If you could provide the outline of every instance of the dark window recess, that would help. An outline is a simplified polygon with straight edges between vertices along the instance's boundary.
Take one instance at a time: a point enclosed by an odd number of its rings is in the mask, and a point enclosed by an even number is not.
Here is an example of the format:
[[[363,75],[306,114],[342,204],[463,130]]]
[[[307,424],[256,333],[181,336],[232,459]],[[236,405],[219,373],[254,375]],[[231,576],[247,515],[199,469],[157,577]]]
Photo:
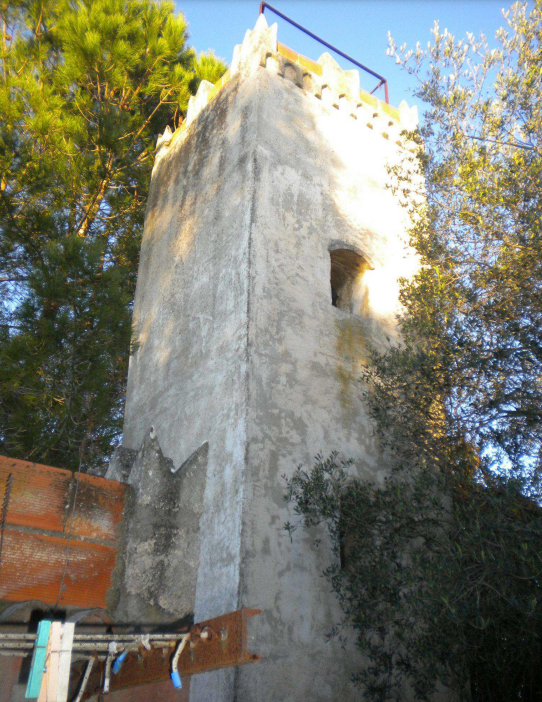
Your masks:
[[[340,309],[358,314],[361,310],[364,294],[362,279],[366,270],[370,267],[364,258],[351,250],[339,249],[330,252],[331,268],[330,278],[331,290],[331,299],[332,305]]]

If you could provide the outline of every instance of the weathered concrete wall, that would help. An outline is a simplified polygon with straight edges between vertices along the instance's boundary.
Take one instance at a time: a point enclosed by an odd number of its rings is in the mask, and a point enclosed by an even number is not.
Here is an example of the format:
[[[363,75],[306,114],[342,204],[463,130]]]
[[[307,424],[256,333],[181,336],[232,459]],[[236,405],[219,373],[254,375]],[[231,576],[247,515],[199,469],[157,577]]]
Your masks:
[[[210,444],[203,514],[200,523],[202,588],[206,588],[205,604],[200,604],[196,617],[211,617],[237,608],[238,597],[241,509],[246,447],[246,379],[248,260],[248,232],[253,191],[254,115],[249,86],[233,81],[193,126],[190,139],[172,145],[156,163],[148,205],[135,304],[134,320],[139,346],[130,363],[123,445],[137,450],[150,426],[154,427],[164,453],[177,467],[202,443]]]
[[[165,455],[177,465],[206,440],[209,450],[200,537],[195,616],[198,621],[242,606],[261,607],[265,614],[253,621],[254,649],[266,657],[259,666],[198,676],[192,681],[191,702],[319,701],[359,699],[348,681],[356,656],[324,638],[341,614],[322,572],[331,558],[325,546],[315,549],[308,535],[297,533],[292,544],[282,525],[292,517],[284,500],[283,474],[290,475],[299,463],[311,466],[315,454],[336,450],[355,459],[359,474],[378,479],[381,463],[364,407],[358,378],[368,341],[379,345],[396,336],[397,278],[411,273],[416,264],[404,246],[404,212],[386,187],[386,163],[398,159],[401,147],[355,117],[343,98],[355,93],[355,75],[340,72],[328,56],[322,60],[322,87],[315,89],[295,65],[286,65],[276,51],[276,27],[267,29],[263,19],[234,55],[230,80],[206,107],[203,93],[192,104],[188,130],[165,139],[157,158],[148,207],[135,307],[139,347],[130,364],[124,446],[137,450],[150,426],[154,427]],[[357,316],[331,306],[330,249],[352,249],[371,263],[364,277],[365,300]]]
[[[241,604],[261,607],[265,612],[253,634],[265,659],[265,668],[239,670],[236,687],[238,700],[346,700],[360,697],[348,681],[356,659],[343,653],[338,642],[325,644],[325,635],[341,617],[327,582],[320,577],[330,558],[327,548],[315,549],[310,536],[297,532],[292,544],[282,526],[292,516],[284,502],[284,475],[291,475],[297,464],[312,465],[315,453],[329,454],[333,450],[355,459],[358,472],[373,480],[383,475],[382,462],[363,403],[358,373],[369,343],[380,347],[396,336],[397,276],[411,274],[414,261],[406,259],[401,235],[405,230],[404,212],[387,188],[386,163],[396,160],[400,147],[289,81],[261,68],[250,79],[260,102],[255,171],[257,175],[250,271],[248,467],[241,556]],[[358,317],[331,306],[330,248],[353,249],[371,261],[373,269],[365,272],[368,291],[367,305]]]

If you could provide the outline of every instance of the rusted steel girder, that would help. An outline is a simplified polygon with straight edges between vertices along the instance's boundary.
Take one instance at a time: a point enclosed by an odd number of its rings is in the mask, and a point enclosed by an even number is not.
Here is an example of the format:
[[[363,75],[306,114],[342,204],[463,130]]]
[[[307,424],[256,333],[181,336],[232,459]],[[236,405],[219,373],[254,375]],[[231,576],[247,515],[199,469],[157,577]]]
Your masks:
[[[249,653],[247,649],[247,619],[262,613],[257,609],[243,609],[193,625],[190,630],[190,637],[178,661],[178,672],[185,677],[222,668],[237,666],[260,661],[262,656]],[[128,653],[119,673],[111,675],[110,692],[169,679],[174,651],[173,647],[169,649],[155,648]],[[82,699],[86,700],[103,690],[105,664],[102,660],[93,670]]]

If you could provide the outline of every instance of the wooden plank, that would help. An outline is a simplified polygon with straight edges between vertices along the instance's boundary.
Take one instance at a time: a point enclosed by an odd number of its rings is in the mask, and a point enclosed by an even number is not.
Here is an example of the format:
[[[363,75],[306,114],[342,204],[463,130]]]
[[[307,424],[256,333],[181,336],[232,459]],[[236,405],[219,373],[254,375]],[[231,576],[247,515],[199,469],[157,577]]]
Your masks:
[[[391,105],[389,105],[382,101],[380,101],[380,105],[383,111],[387,113],[391,118],[397,121],[401,120],[400,119],[399,109]]]
[[[209,103],[227,83],[230,78],[230,73],[229,68],[218,81],[214,84],[213,88],[209,91],[208,98]]]
[[[68,698],[72,652],[75,624],[72,622],[65,622],[63,626],[61,648],[59,662],[58,687],[56,699],[52,702],[67,702]]]
[[[277,41],[277,49],[278,53],[288,60],[296,63],[306,70],[308,70],[320,76],[323,74],[322,66],[316,62],[294,51],[285,45]]]
[[[298,63],[305,69],[319,76],[322,76],[323,72],[322,66],[316,62],[300,54],[298,56]]]
[[[377,108],[380,102],[375,96],[363,90],[360,90],[360,100],[370,105],[375,108]]]
[[[278,53],[288,60],[296,64],[298,60],[298,53],[294,51],[290,48],[283,44],[277,41],[277,49]]]
[[[47,686],[46,687],[46,702],[56,702],[59,679],[59,673],[60,655],[62,640],[63,626],[61,621],[54,621],[51,626],[50,647],[51,645],[49,656],[46,665]]]
[[[49,635],[48,643],[47,643],[45,659],[43,670],[43,674],[38,700],[38,702],[47,702],[48,673],[48,659],[50,654],[51,648],[51,635]]]
[[[25,698],[36,699],[39,695],[43,677],[43,673],[51,626],[51,621],[47,620],[42,620],[38,625],[37,636],[32,657],[30,674],[28,679]]]

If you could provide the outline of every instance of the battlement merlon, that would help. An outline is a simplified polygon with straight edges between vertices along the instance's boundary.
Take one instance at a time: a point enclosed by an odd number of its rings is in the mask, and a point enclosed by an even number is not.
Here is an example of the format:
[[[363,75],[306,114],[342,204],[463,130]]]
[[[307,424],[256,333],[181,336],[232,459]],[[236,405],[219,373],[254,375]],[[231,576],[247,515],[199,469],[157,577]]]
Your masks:
[[[409,150],[415,150],[415,145],[401,137],[402,131],[414,131],[418,125],[418,111],[416,106],[410,107],[404,99],[397,109],[360,88],[359,74],[358,70],[343,70],[327,51],[315,62],[285,46],[277,41],[277,24],[268,25],[264,14],[260,14],[253,31],[248,29],[241,45],[235,45],[231,66],[216,84],[203,80],[200,84],[196,95],[190,98],[186,119],[173,134],[168,126],[158,139],[156,147],[156,161],[169,145],[186,134],[189,127],[203,109],[235,75],[248,76],[261,66],[295,83],[300,89],[333,106],[348,116],[357,120],[365,127]]]

